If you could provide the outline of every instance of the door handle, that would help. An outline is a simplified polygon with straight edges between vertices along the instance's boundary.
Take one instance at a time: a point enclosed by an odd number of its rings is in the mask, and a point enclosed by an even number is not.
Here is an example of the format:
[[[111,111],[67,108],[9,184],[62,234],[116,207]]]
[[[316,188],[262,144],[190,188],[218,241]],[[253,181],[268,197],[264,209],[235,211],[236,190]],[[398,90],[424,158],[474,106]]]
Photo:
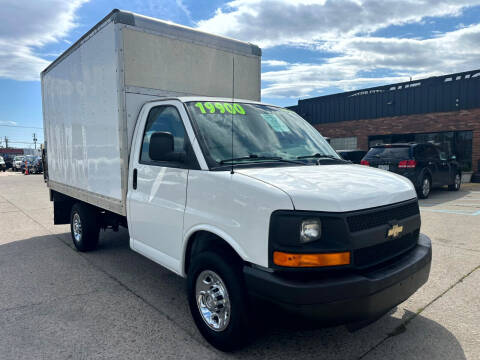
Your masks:
[[[135,191],[137,188],[137,180],[138,172],[136,168],[133,171],[133,181],[132,186]]]

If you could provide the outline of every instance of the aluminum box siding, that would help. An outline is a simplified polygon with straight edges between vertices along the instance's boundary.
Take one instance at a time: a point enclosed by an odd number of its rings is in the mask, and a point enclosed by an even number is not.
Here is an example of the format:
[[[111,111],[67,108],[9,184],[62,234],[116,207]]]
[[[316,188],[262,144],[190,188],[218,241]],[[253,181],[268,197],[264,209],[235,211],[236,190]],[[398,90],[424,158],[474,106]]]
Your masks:
[[[101,28],[90,38],[48,72],[43,74],[42,82],[46,140],[48,145],[48,158],[49,178],[52,182],[66,185],[80,190],[94,193],[102,197],[122,201],[120,146],[119,130],[122,115],[118,110],[120,106],[117,93],[118,83],[118,63],[115,48],[115,25],[110,22]]]
[[[228,97],[232,95],[233,61],[235,61],[235,97],[257,101],[260,99],[260,57],[252,55],[245,55],[229,52],[189,41],[185,41],[153,33],[144,32],[131,26],[123,28],[125,75],[125,84],[129,86],[205,96]]]
[[[133,133],[139,112],[145,102],[166,97],[193,95],[215,95],[229,98],[232,94],[232,58],[235,62],[235,97],[256,100],[260,99],[260,49],[253,45],[130,13],[114,10],[81,38],[42,72],[42,97],[49,170],[49,188],[125,216],[128,178],[128,159]]]

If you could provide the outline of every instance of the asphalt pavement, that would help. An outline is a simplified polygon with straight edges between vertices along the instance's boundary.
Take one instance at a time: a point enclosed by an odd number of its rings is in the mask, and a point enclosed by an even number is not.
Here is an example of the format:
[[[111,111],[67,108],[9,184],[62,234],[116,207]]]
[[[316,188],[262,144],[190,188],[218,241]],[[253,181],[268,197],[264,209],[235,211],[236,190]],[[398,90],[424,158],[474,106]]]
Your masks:
[[[127,230],[101,232],[100,248],[95,252],[79,253],[72,246],[68,225],[54,226],[52,206],[42,176],[7,172],[0,174],[0,359],[266,359],[470,359],[480,359],[480,184],[464,184],[460,192],[450,192],[445,189],[434,190],[429,199],[420,201],[422,216],[422,231],[433,240],[432,269],[428,283],[409,299],[371,325],[352,333],[344,327],[322,328],[313,323],[258,308],[256,316],[256,338],[247,348],[232,354],[224,354],[212,348],[199,334],[190,316],[186,299],[185,280],[129,249]]]

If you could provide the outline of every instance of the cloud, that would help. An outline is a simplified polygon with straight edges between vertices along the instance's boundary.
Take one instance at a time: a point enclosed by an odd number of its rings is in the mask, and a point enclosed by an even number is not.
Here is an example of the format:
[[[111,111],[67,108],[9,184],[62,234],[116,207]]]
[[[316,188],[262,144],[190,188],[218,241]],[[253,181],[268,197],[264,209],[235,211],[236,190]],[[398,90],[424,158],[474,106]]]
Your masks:
[[[39,73],[50,63],[37,54],[37,50],[43,46],[60,41],[75,27],[75,11],[89,0],[39,0],[21,3],[17,0],[1,0],[0,29],[0,77],[18,80],[39,80]]]
[[[121,8],[131,9],[137,13],[149,16],[162,19],[162,20],[185,24],[187,21],[190,25],[194,24],[190,10],[183,0],[177,0],[173,1],[169,0],[124,0],[125,6],[118,6]]]
[[[0,125],[9,125],[13,126],[17,125],[17,122],[13,121],[0,121]]]
[[[277,46],[304,47],[318,53],[318,62],[304,63],[287,63],[280,60],[266,60],[262,63],[270,68],[261,74],[264,85],[262,95],[268,97],[302,97],[316,95],[327,89],[346,90],[408,80],[409,76],[422,77],[477,68],[480,48],[480,25],[454,27],[451,32],[435,32],[430,36],[418,37],[419,33],[402,35],[402,38],[376,36],[376,31],[393,26],[402,26],[408,24],[427,24],[440,17],[458,17],[470,7],[480,5],[480,0],[297,0],[234,0],[219,8],[211,18],[198,22],[198,27],[203,30],[221,34],[257,44],[266,49]],[[283,68],[274,69],[275,65]]]
[[[285,61],[281,60],[262,60],[262,65],[274,67],[280,67],[289,65],[289,63]]]
[[[347,91],[362,87],[406,81],[412,76],[417,79],[459,71],[466,71],[478,68],[478,60],[480,56],[480,24],[449,32],[431,39],[406,39],[375,37],[355,37],[326,43],[322,46],[322,50],[340,54],[320,64],[304,64],[300,63],[288,65],[286,69],[275,71],[267,71],[262,74],[262,79],[267,85],[262,91],[262,96],[273,97],[303,97],[317,95],[319,91],[333,87]],[[374,73],[379,70],[390,74],[385,76],[362,76],[363,73]]]
[[[480,5],[480,0],[337,0],[299,0],[295,1],[285,0],[234,0],[217,9],[213,17],[198,22],[198,27],[203,30],[221,34],[257,44],[264,48],[280,45],[309,45],[328,40],[360,34],[368,34],[391,25],[403,25],[409,23],[417,23],[428,17],[458,16],[468,6]]]

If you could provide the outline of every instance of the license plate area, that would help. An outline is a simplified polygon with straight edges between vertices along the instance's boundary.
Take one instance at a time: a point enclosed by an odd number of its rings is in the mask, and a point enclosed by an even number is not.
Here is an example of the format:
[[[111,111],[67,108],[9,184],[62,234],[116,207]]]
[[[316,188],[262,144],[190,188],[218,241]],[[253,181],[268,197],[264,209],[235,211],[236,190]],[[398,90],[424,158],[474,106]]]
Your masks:
[[[389,171],[390,169],[390,165],[378,165],[378,168],[384,170]]]

